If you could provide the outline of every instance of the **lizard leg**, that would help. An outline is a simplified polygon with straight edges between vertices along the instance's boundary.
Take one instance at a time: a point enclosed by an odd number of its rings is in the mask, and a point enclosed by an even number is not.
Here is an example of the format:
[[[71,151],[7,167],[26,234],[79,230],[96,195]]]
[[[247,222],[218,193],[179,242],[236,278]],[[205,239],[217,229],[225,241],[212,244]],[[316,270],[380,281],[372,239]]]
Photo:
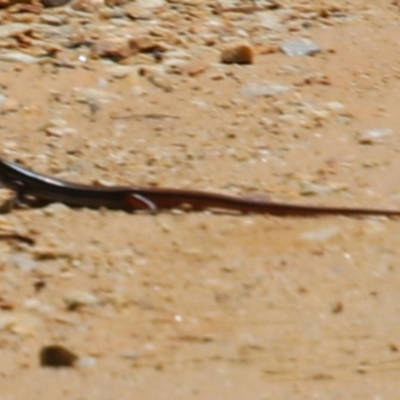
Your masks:
[[[12,184],[12,190],[14,190],[15,194],[11,202],[11,209],[15,208],[15,207],[19,208],[26,204],[25,187],[25,185],[20,181],[13,181]]]
[[[12,201],[11,208],[41,207],[45,205],[49,204],[49,201],[33,196],[27,195],[26,190],[26,185],[22,182],[17,180],[12,182],[13,186],[12,188],[15,192],[15,196]]]

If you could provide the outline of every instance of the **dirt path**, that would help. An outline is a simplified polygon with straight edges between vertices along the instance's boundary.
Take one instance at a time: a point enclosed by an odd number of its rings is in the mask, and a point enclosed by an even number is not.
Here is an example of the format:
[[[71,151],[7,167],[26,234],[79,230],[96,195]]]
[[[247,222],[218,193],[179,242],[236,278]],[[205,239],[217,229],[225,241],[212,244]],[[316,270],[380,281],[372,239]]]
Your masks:
[[[274,199],[309,204],[400,208],[399,108],[400,100],[400,8],[388,1],[311,1],[247,2],[194,0],[138,1],[109,7],[93,0],[79,0],[64,7],[44,10],[38,5],[11,5],[0,12],[0,129],[3,155],[44,173],[77,182],[172,187],[210,190],[231,195],[266,194]],[[36,239],[35,245],[1,241],[0,319],[0,399],[222,399],[393,399],[398,395],[399,349],[400,225],[398,219],[327,217],[294,218],[172,211],[153,215],[106,210],[71,209],[58,203],[39,209],[14,210],[0,216],[1,231],[16,231]],[[48,345],[61,345],[79,357],[71,368],[41,367],[38,354]],[[222,54],[246,59],[247,65],[221,63]],[[291,44],[299,52],[306,43],[313,55],[288,56]]]

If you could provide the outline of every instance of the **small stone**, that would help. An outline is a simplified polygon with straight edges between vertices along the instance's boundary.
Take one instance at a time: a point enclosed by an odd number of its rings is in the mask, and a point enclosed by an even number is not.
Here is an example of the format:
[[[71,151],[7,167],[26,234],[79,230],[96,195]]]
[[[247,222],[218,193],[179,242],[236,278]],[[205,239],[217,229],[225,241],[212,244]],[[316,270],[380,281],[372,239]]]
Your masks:
[[[168,74],[176,74],[180,75],[184,72],[188,65],[188,61],[187,61],[180,59],[169,59],[164,62],[165,70]]]
[[[14,313],[6,312],[1,312],[0,315],[0,331],[2,331],[8,329],[13,326],[14,322],[15,324],[15,318],[16,320]]]
[[[104,2],[107,7],[119,7],[131,4],[130,0],[105,0],[105,2]],[[127,15],[130,16],[127,10],[126,11]]]
[[[90,87],[84,88],[75,88],[76,96],[76,100],[81,103],[88,104],[88,105],[102,103],[109,103],[115,100],[119,100],[121,97],[119,95],[99,89]]]
[[[314,42],[308,39],[302,38],[298,39],[290,40],[283,42],[280,47],[281,51],[287,55],[292,56],[300,56],[313,55],[317,53],[321,52],[321,48]]]
[[[46,128],[45,131],[48,136],[55,137],[61,137],[67,135],[72,135],[77,133],[77,130],[73,128],[68,127],[62,128],[52,127],[48,127],[50,128]]]
[[[184,50],[168,50],[170,51],[166,51],[162,58],[166,61],[171,60],[183,60],[188,61],[192,59],[192,55],[188,51]]]
[[[150,82],[155,86],[165,91],[166,92],[172,92],[174,88],[171,80],[169,76],[163,72],[161,71],[154,71],[146,74],[148,81]]]
[[[57,203],[53,203],[46,205],[47,206],[42,209],[42,215],[46,217],[51,217],[58,216],[58,219],[63,213],[67,213],[70,209],[69,207],[62,203],[56,202]],[[46,254],[49,249],[45,251],[42,247],[42,249]],[[52,252],[52,250],[49,251]]]
[[[360,135],[358,139],[358,143],[365,145],[370,145],[382,143],[384,138],[392,134],[392,130],[389,128],[383,128],[381,129],[374,129],[368,130]]]
[[[117,3],[121,2],[125,2],[124,9],[125,11],[127,16],[133,20],[138,20],[138,19],[142,20],[151,18],[152,14],[151,10],[143,7],[138,6],[136,3],[128,2],[126,1],[128,0],[106,0],[106,4],[110,7],[110,4],[115,2]],[[118,4],[116,5],[120,5],[122,4]]]
[[[100,5],[103,3],[98,0],[74,0],[71,5],[72,10],[88,13],[93,13],[99,11],[99,14],[101,9]],[[52,1],[56,1],[58,0],[54,0]]]
[[[78,359],[77,355],[68,349],[63,346],[59,345],[51,345],[49,346],[45,346],[41,349],[40,354],[40,365],[47,367],[72,367]]]
[[[47,126],[50,127],[55,127],[60,128],[65,127],[67,126],[67,122],[65,119],[59,118],[53,118],[55,119],[51,119],[47,122]]]
[[[253,52],[252,48],[249,44],[241,43],[237,43],[229,45],[222,49],[221,54],[221,62],[225,64],[253,64]]]
[[[300,184],[299,193],[303,196],[311,196],[316,195],[327,194],[333,192],[333,191],[339,189],[334,187],[326,185],[317,184],[312,182],[306,181],[301,181]]]
[[[0,27],[0,39],[2,39],[28,33],[28,32],[32,31],[32,26],[28,24],[16,23],[8,23],[1,26]]]
[[[15,228],[8,217],[2,216],[0,216],[0,231],[7,232],[11,232],[9,231],[15,230]],[[9,194],[12,194],[14,192],[9,189],[2,189],[0,192],[9,192]],[[8,195],[6,194],[8,193],[4,193],[4,196]],[[15,193],[14,193],[14,197],[15,197]]]
[[[269,29],[267,30],[278,32],[276,31],[281,31],[284,29],[284,25],[282,22],[282,16],[277,13],[272,13],[268,11],[266,12],[260,12],[258,13],[259,23],[260,23],[262,27]]]
[[[140,357],[141,355],[138,351],[134,350],[128,350],[122,353],[121,352],[121,357],[126,359],[130,359],[134,360]]]
[[[82,368],[91,368],[97,366],[98,362],[98,359],[94,357],[89,357],[83,357],[79,359],[76,363],[76,366]]]
[[[341,228],[338,226],[332,226],[328,227],[312,231],[304,232],[301,236],[302,239],[305,240],[312,242],[324,242],[329,240],[336,236],[341,232]]]
[[[344,307],[342,302],[341,301],[337,301],[337,302],[333,304],[331,309],[333,314],[337,314],[342,312]]]
[[[5,3],[12,3],[12,8],[11,6],[12,12],[15,16],[16,14],[15,22],[26,23],[33,23],[37,21],[32,18],[33,15],[40,15],[43,11],[43,5],[39,2],[24,3],[20,2],[18,4],[18,0],[0,0],[0,8],[6,8]]]
[[[263,96],[264,97],[272,97],[292,90],[291,86],[282,85],[278,83],[249,83],[240,88],[239,93],[242,95],[253,97]]]
[[[188,76],[193,77],[195,77],[203,73],[209,68],[209,64],[202,62],[193,62],[195,63],[191,63],[186,66],[185,70]]]
[[[100,58],[108,58],[112,60],[117,62],[121,60],[132,56],[138,53],[139,51],[135,45],[131,45],[129,40],[124,39],[99,39],[101,40],[94,41],[91,48],[91,57],[95,59]]]
[[[29,313],[14,312],[6,311],[0,311],[0,331],[6,330],[16,334],[23,335],[33,335],[37,330],[39,323],[39,319]]]
[[[329,110],[338,112],[343,110],[345,108],[344,104],[338,101],[330,101],[332,102],[328,102],[326,105]]]
[[[42,3],[45,7],[50,8],[59,7],[64,5],[70,2],[72,0],[41,0]]]
[[[326,75],[321,73],[311,73],[302,78],[300,82],[296,83],[297,86],[310,85],[319,85],[330,86],[331,84],[330,78]]]
[[[25,272],[29,272],[34,270],[38,268],[38,264],[35,260],[34,261],[30,255],[24,252],[17,252],[10,255],[10,263],[16,268],[20,270]]]
[[[127,77],[131,75],[135,76],[137,79],[137,67],[133,66],[123,65],[113,65],[112,67],[107,70],[107,72],[111,74],[112,77],[118,79],[122,79]]]
[[[2,95],[0,95],[0,105],[1,113],[4,114],[19,111],[21,106],[17,99],[13,98],[7,98]]]
[[[137,52],[156,52],[154,51],[164,52],[167,50],[164,46],[158,43],[155,39],[148,35],[141,35],[132,38],[128,40],[128,44],[131,49],[136,53]]]
[[[0,61],[9,62],[19,62],[23,64],[34,64],[39,62],[41,58],[37,57],[34,57],[30,55],[17,51],[7,51],[7,52],[0,54]]]
[[[3,104],[7,101],[7,97],[2,95],[0,92],[0,107],[4,105]]]
[[[276,45],[270,44],[267,44],[263,45],[258,45],[255,49],[256,54],[265,55],[277,53],[280,51],[279,47]]]
[[[83,306],[95,306],[101,304],[101,300],[97,296],[92,293],[83,291],[72,291],[65,294],[63,299],[67,309],[72,311],[77,309]]]
[[[68,126],[66,121],[63,119],[60,118],[56,119],[52,119],[48,121],[44,128],[45,133],[49,136],[56,137],[61,137],[65,135],[71,134],[75,134],[77,131],[73,128]]]
[[[137,6],[145,8],[158,8],[164,6],[166,2],[165,0],[136,0],[136,2]]]
[[[42,14],[40,17],[40,22],[44,24],[55,26],[59,26],[63,25],[67,22],[66,18],[64,18],[60,16],[49,14]]]

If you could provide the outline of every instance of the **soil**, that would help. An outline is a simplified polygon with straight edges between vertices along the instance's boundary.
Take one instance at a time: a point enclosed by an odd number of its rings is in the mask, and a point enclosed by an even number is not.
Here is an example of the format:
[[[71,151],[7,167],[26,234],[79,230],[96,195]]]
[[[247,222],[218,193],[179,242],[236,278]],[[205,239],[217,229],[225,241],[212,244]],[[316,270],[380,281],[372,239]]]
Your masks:
[[[0,34],[1,148],[4,158],[15,160],[36,171],[67,180],[89,184],[130,185],[205,190],[232,195],[262,195],[277,200],[306,204],[374,207],[400,209],[400,124],[398,109],[400,101],[400,28],[398,3],[378,0],[253,2],[178,0],[107,4],[81,1],[47,9],[12,4],[1,11],[2,26],[19,27],[18,33]],[[1,230],[32,237],[33,246],[16,240],[1,240],[0,325],[0,399],[221,399],[392,399],[399,395],[398,375],[400,368],[400,295],[400,224],[396,218],[327,216],[282,217],[209,211],[172,210],[156,213],[72,208],[56,203],[39,208],[13,208],[0,217]],[[45,346],[59,346],[71,352],[65,367],[40,364]],[[319,52],[297,56],[285,54],[283,43],[302,38],[318,46]],[[222,63],[224,51],[240,53],[239,63]],[[31,60],[9,59],[18,52]]]

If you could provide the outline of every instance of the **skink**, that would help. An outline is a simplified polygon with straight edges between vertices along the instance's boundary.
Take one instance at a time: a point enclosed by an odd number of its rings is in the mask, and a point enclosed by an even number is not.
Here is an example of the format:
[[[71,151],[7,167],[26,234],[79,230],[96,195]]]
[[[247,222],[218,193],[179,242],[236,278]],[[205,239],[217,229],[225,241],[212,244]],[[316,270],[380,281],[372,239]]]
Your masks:
[[[181,208],[193,210],[216,209],[234,210],[245,213],[261,213],[277,215],[300,215],[335,214],[355,216],[362,215],[400,216],[400,210],[379,209],[379,208],[336,207],[294,204],[237,197],[202,191],[173,189],[174,188],[153,188],[122,186],[102,187],[73,183],[37,173],[16,163],[0,158],[0,180],[4,186],[16,191],[18,200],[29,203],[29,198],[51,202],[60,202],[70,206],[97,208],[103,207],[113,209],[157,211],[156,210]]]

